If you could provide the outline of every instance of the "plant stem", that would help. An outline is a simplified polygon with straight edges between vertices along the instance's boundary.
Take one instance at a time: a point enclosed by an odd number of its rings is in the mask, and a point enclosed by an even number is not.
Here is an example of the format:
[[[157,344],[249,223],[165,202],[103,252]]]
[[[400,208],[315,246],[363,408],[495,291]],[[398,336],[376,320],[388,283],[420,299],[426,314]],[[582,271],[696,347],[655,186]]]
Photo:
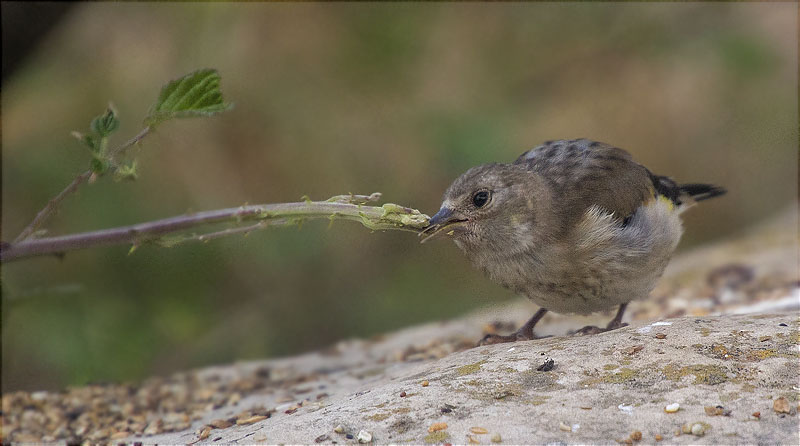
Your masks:
[[[356,221],[373,230],[385,230],[390,229],[420,232],[428,225],[429,217],[414,209],[388,203],[381,206],[364,206],[361,202],[379,197],[379,193],[368,196],[338,196],[328,201],[305,202],[255,205],[201,212],[127,226],[63,236],[27,239],[2,246],[0,250],[0,262],[6,262],[34,256],[62,254],[67,251],[114,244],[132,244],[134,248],[144,243],[153,242],[169,245],[188,240],[204,240],[230,234],[258,229],[269,225],[292,224],[308,219],[340,219]],[[164,241],[163,236],[206,225],[225,222],[238,224],[244,221],[258,221],[257,225],[214,232],[203,236],[192,235]]]
[[[14,244],[18,243],[27,238],[37,230],[52,214],[60,203],[69,195],[74,192],[80,185],[88,180],[93,173],[89,170],[79,175],[63,190],[55,197],[49,201],[45,207],[39,211],[31,223],[27,225],[19,235],[14,240]]]
[[[79,175],[64,189],[55,197],[49,201],[45,207],[37,213],[35,217],[12,242],[17,244],[31,236],[55,211],[60,203],[69,195],[75,192],[80,185],[91,179],[93,173],[90,169]],[[147,126],[135,136],[111,151],[110,155],[112,159],[116,156],[124,153],[125,150],[142,140],[151,130],[151,126]]]

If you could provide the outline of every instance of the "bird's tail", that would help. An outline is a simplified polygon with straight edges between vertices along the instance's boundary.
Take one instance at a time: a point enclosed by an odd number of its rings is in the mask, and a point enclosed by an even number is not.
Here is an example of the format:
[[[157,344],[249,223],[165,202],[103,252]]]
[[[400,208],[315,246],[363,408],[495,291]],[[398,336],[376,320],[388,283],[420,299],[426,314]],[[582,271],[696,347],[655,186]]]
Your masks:
[[[686,184],[679,184],[670,178],[665,176],[661,176],[650,174],[656,193],[672,201],[678,211],[682,212],[694,205],[697,202],[725,194],[726,190],[723,188],[715,185],[694,183]]]
[[[697,202],[712,198],[725,194],[727,190],[718,186],[707,184],[682,184],[678,186],[682,196],[683,195],[690,197],[692,200]]]

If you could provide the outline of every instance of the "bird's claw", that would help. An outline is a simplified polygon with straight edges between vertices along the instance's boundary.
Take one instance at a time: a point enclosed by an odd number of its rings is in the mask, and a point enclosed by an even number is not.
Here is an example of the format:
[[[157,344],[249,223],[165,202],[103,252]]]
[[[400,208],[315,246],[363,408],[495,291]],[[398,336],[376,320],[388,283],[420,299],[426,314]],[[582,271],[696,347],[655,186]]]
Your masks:
[[[514,333],[510,335],[505,335],[489,334],[485,335],[477,344],[477,346],[493,345],[496,344],[514,342],[527,339],[519,338],[517,333]]]
[[[629,325],[626,323],[615,323],[611,322],[606,328],[602,328],[595,326],[586,326],[572,333],[573,336],[580,336],[593,335],[610,331],[615,329],[624,327]]]

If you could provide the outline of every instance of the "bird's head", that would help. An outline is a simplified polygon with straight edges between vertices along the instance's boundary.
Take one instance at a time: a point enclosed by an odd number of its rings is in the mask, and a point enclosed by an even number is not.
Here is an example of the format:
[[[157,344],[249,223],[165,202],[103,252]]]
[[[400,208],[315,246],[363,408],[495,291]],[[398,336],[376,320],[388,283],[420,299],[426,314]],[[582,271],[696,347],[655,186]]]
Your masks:
[[[533,232],[536,228],[537,212],[549,202],[549,196],[540,178],[520,165],[508,164],[485,164],[468,170],[453,182],[444,194],[443,202],[439,210],[431,219],[429,225],[421,235],[423,242],[437,236],[451,236],[457,245],[466,251],[483,248],[497,249],[515,251],[522,244],[527,245],[533,241]]]

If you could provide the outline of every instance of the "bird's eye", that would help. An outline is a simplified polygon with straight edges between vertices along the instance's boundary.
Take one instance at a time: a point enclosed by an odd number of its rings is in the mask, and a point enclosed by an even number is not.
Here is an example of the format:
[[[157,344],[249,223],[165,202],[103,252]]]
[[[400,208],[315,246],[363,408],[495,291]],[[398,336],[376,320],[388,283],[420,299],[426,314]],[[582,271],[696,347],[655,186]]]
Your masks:
[[[490,196],[490,191],[482,190],[477,192],[473,195],[472,200],[473,204],[478,208],[482,207],[488,203]]]

